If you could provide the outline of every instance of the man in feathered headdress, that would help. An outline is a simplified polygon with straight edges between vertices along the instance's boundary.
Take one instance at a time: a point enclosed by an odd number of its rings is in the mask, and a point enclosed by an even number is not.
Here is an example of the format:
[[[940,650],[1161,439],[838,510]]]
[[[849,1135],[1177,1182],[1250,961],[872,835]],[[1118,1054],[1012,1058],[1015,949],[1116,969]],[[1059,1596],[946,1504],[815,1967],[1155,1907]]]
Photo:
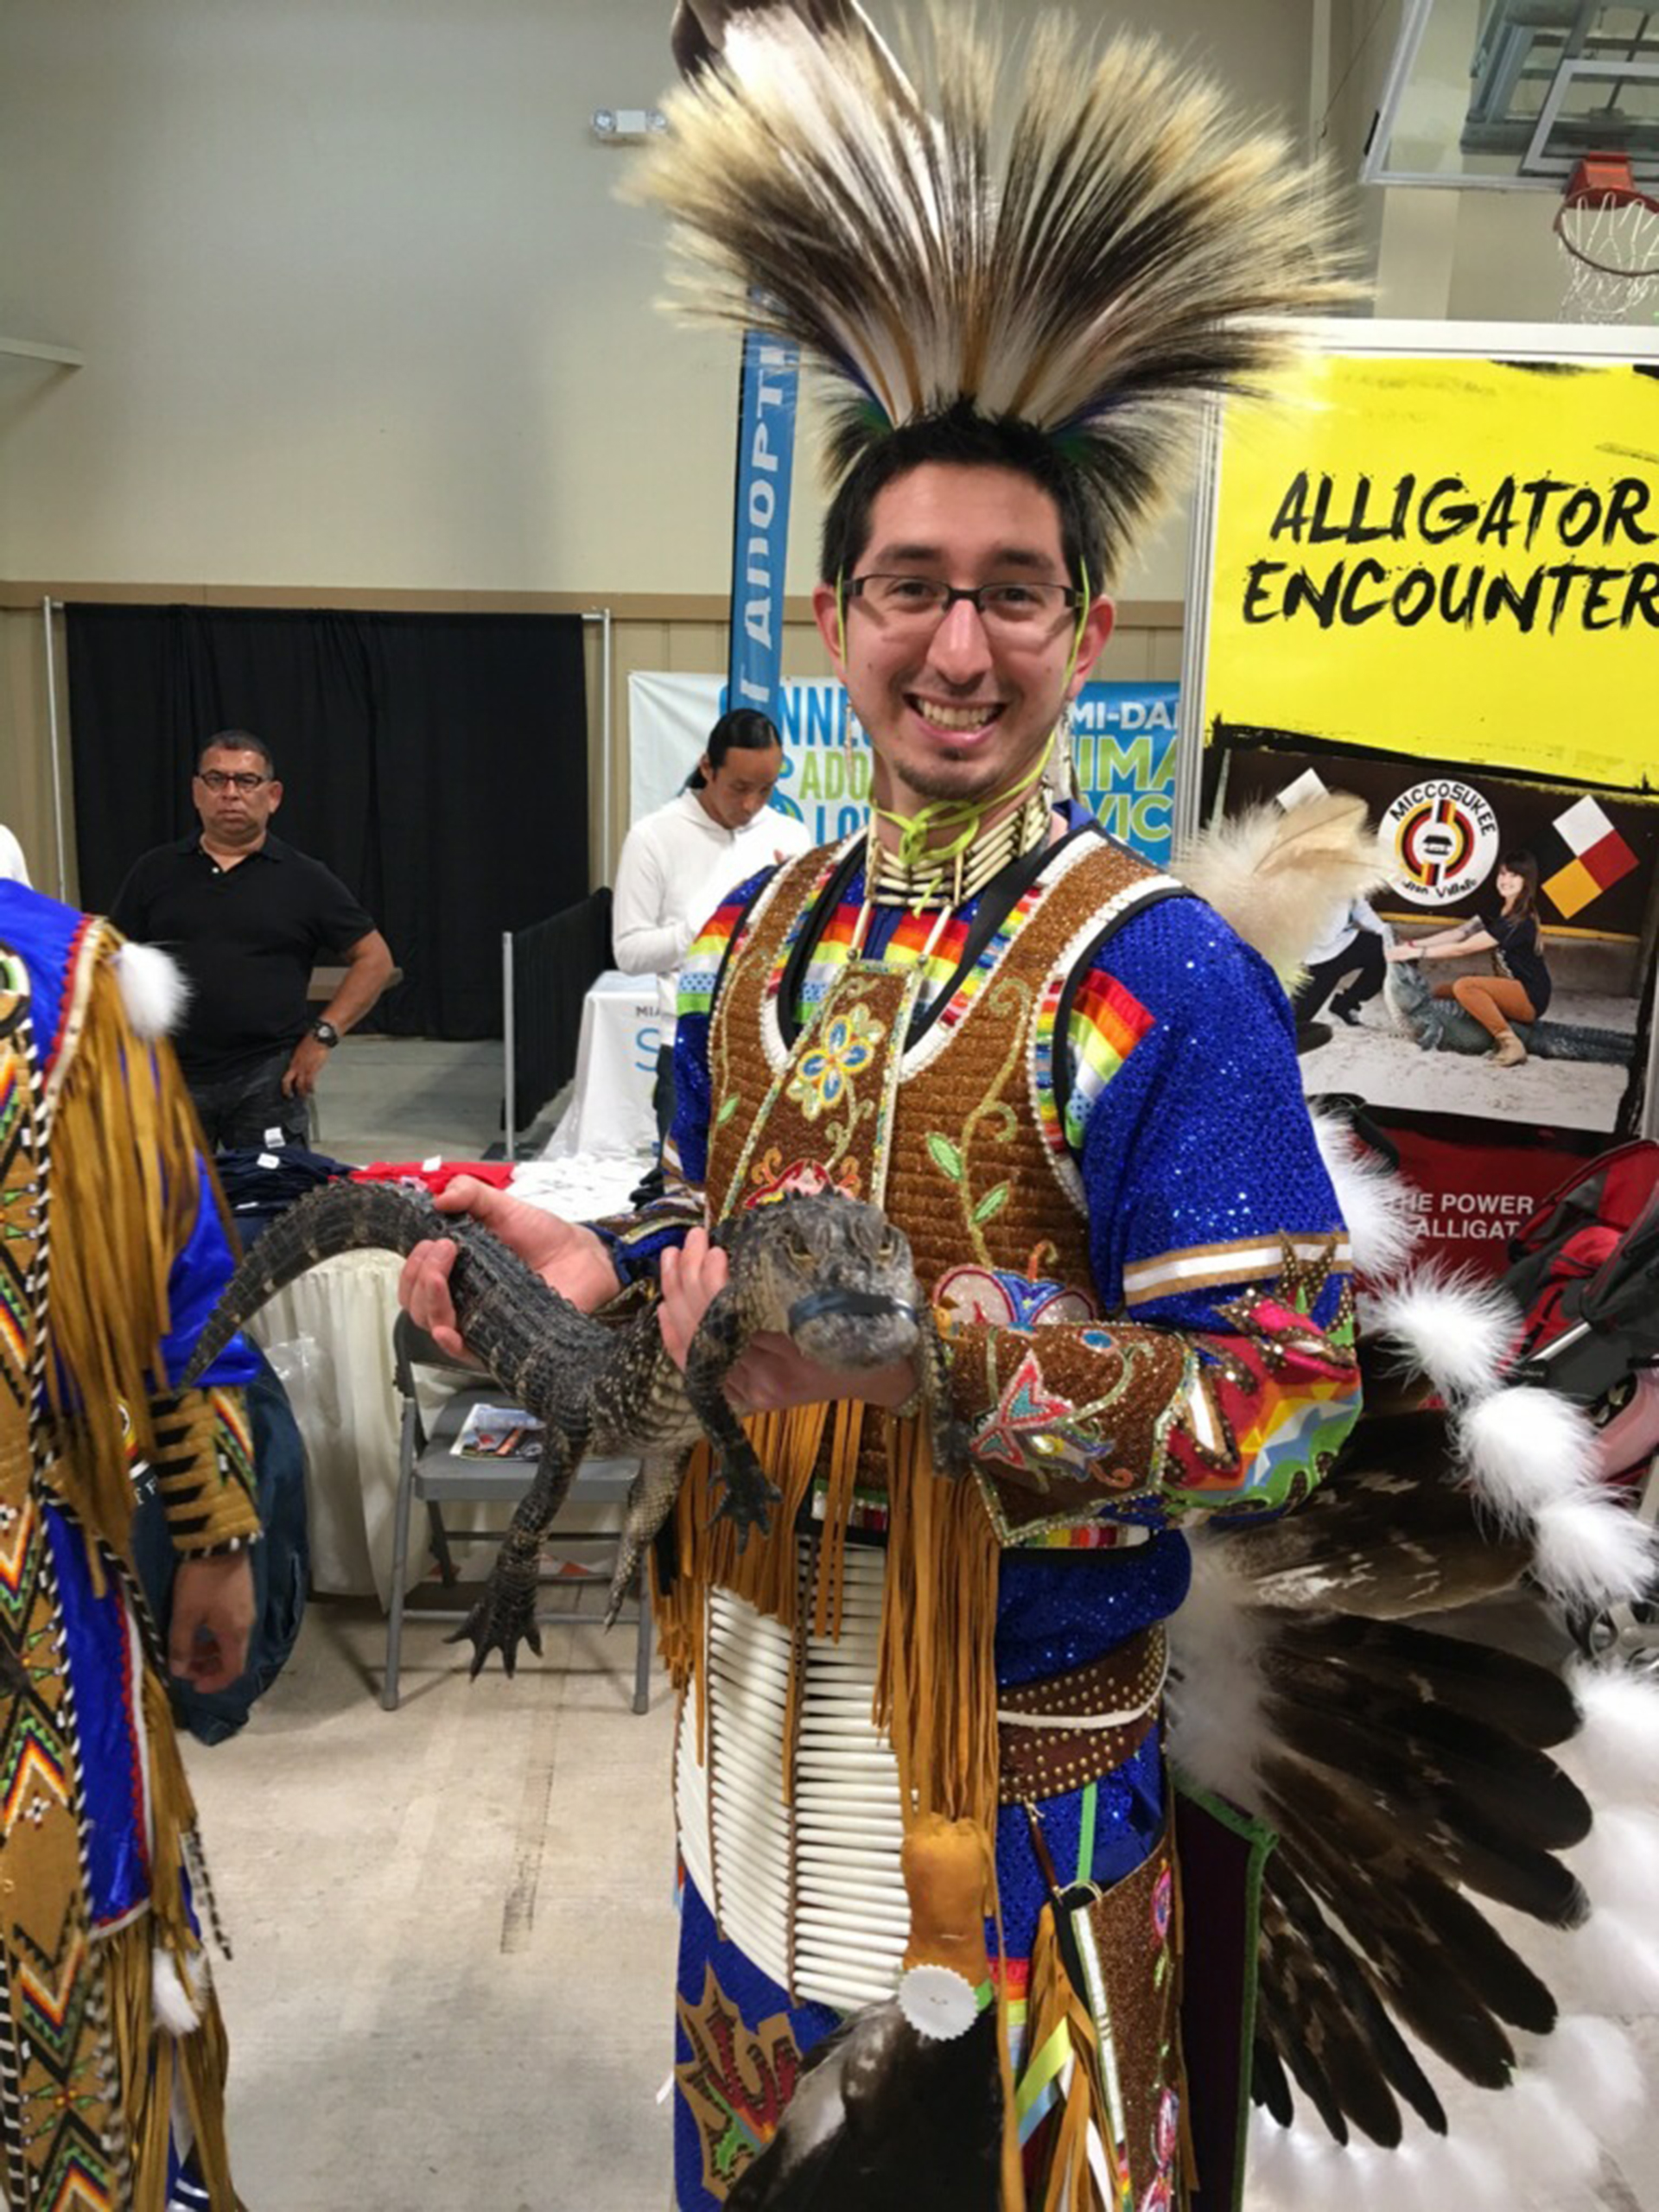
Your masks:
[[[198,1127],[162,1032],[183,992],[167,957],[17,883],[0,881],[0,2201],[15,2208],[76,2204],[137,2212],[186,2203],[237,2212],[224,2134],[225,2040],[202,1951],[201,1922],[212,1908],[165,1685],[167,1672],[205,1691],[223,1689],[242,1674],[255,1608],[247,1547],[259,1535],[242,1389],[254,1363],[238,1338],[188,1392],[170,1388],[232,1268],[227,1240],[197,1149]],[[136,1471],[156,1487],[179,1559],[165,1653],[150,1624],[131,1564]]]
[[[992,113],[997,58],[971,30],[951,31],[924,98],[849,4],[738,7],[696,0],[677,20],[677,52],[692,73],[643,188],[675,216],[694,309],[792,336],[831,378],[835,396],[817,620],[874,753],[870,834],[806,856],[729,897],[691,948],[682,978],[671,1194],[643,1216],[583,1230],[456,1191],[585,1306],[645,1272],[661,1278],[665,1337],[681,1350],[725,1269],[701,1224],[802,1187],[874,1197],[905,1227],[949,1336],[952,1400],[973,1438],[974,1481],[949,1487],[934,1478],[908,1366],[853,1381],[807,1368],[781,1339],[747,1354],[732,1382],[783,1497],[767,1537],[741,1550],[689,1480],[664,1605],[670,1662],[690,1681],[677,1781],[684,1866],[677,2177],[680,2206],[820,2203],[1170,2205],[1188,2186],[1171,1817],[1159,1747],[1165,1622],[1186,1590],[1188,1515],[1272,1516],[1320,1481],[1357,1408],[1343,1225],[1303,1108],[1287,1002],[1268,969],[1212,912],[1111,840],[1067,796],[1063,721],[1113,627],[1109,585],[1173,477],[1197,395],[1247,386],[1279,349],[1258,319],[1331,299],[1319,215],[1275,143],[1239,130],[1215,94],[1134,40],[1084,56],[1052,25],[1032,43],[1001,142]],[[405,1299],[441,1336],[450,1323],[442,1245],[410,1261]],[[864,2027],[811,2056],[868,1999]]]

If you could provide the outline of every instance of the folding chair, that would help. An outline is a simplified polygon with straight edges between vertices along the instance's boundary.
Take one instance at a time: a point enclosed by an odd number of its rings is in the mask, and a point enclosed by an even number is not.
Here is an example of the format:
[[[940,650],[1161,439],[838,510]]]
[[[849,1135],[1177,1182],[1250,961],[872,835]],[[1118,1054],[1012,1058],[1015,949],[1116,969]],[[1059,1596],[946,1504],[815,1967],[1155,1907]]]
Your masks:
[[[403,1405],[394,1526],[394,1552],[382,1705],[387,1712],[397,1709],[402,1637],[406,1611],[421,1618],[463,1619],[467,1608],[423,1604],[405,1607],[405,1584],[412,1509],[416,1499],[426,1507],[431,1549],[446,1589],[460,1580],[453,1548],[462,1544],[499,1544],[505,1524],[483,1529],[453,1527],[444,1518],[444,1504],[518,1503],[533,1480],[534,1465],[523,1460],[475,1460],[456,1456],[451,1448],[472,1406],[501,1401],[499,1386],[474,1382],[474,1370],[457,1369],[404,1314],[399,1314],[392,1333],[394,1378]],[[566,1505],[623,1506],[637,1469],[636,1461],[588,1460],[578,1468]],[[637,1606],[632,1711],[647,1710],[652,1646],[650,1599],[643,1594]],[[435,1370],[458,1384],[429,1428],[417,1399],[416,1369]],[[597,1531],[556,1531],[553,1538],[562,1550],[601,1546],[613,1569],[620,1553],[620,1528]],[[582,1583],[577,1585],[574,1604],[556,1610],[537,1609],[537,1622],[546,1626],[598,1622],[598,1611],[581,1607]]]

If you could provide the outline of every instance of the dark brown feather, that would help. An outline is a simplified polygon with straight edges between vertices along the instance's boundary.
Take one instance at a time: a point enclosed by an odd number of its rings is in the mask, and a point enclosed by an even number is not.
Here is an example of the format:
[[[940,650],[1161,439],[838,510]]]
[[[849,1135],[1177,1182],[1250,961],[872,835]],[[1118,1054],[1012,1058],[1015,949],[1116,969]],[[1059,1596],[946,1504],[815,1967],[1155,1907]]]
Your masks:
[[[1367,1619],[1341,1612],[1313,1618],[1284,1616],[1274,1624],[1275,1641],[1286,1653],[1319,1658],[1336,1654],[1348,1668],[1392,1695],[1405,1692],[1501,1730],[1516,1741],[1543,1749],[1568,1741],[1580,1726],[1580,1708],[1563,1676],[1550,1667],[1471,1638],[1427,1630],[1414,1623]]]
[[[1294,1837],[1281,1833],[1280,1851],[1370,1963],[1385,2000],[1420,2039],[1471,2081],[1493,2088],[1508,2081],[1515,2059],[1504,2024],[1542,2035],[1554,2024],[1555,2005],[1548,1989],[1471,1903],[1419,1861],[1389,1821],[1324,1775],[1296,1760],[1274,1758],[1264,1775],[1271,1817],[1293,1823]]]

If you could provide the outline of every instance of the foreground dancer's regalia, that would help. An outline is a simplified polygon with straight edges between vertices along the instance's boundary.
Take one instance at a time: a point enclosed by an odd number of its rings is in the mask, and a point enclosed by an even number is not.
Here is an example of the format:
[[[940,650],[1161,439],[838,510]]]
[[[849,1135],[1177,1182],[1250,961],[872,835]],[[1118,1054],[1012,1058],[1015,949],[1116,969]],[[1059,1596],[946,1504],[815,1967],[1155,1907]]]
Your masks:
[[[669,1197],[605,1234],[624,1280],[661,1268],[670,1319],[705,1267],[693,1225],[802,1188],[874,1199],[904,1230],[947,1335],[950,1408],[972,1440],[967,1479],[936,1473],[906,1370],[861,1381],[754,1366],[755,1442],[782,1495],[766,1535],[740,1545],[695,1463],[656,1571],[666,1649],[684,1690],[676,1774],[683,1886],[676,2190],[681,2208],[1103,2208],[1135,2212],[1234,2197],[1245,2074],[1274,2110],[1389,2142],[1442,2123],[1440,2092],[1396,2026],[1480,2082],[1500,2082],[1554,2012],[1545,1987],[1463,1893],[1568,1923],[1584,1899],[1556,1855],[1583,1833],[1586,1802],[1547,1755],[1579,1722],[1554,1676],[1412,1635],[1386,1617],[1516,1581],[1538,1529],[1575,1591],[1640,1578],[1641,1544],[1576,1470],[1560,1497],[1483,1396],[1502,1348],[1487,1324],[1441,1383],[1451,1409],[1405,1416],[1342,1478],[1360,1402],[1348,1230],[1301,1096],[1287,1004],[1267,963],[1214,909],[1103,836],[1051,767],[1052,732],[1110,632],[1106,588],[1166,487],[1196,395],[1247,389],[1283,343],[1258,317],[1315,309],[1335,296],[1315,198],[1282,156],[1138,41],[1085,55],[1052,29],[1000,70],[1014,112],[993,118],[999,61],[952,10],[931,79],[906,73],[847,0],[686,0],[675,44],[690,76],[643,185],[675,218],[693,310],[793,336],[835,381],[818,624],[874,750],[872,831],[741,888],[713,918],[683,967]],[[1165,1682],[1175,1667],[1196,1777],[1233,1801],[1178,1819],[1166,1758]],[[1317,2176],[1321,2201],[1402,2182],[1381,2152]],[[594,1245],[564,1230],[549,1278],[598,1296]],[[1205,1523],[1220,1536],[1185,1649],[1170,1649]],[[1522,2184],[1466,2164],[1457,2202],[1522,2202]],[[1398,1299],[1386,1318],[1446,1352],[1445,1313]],[[1506,1541],[1482,1536],[1464,1463],[1495,1498]],[[1560,2196],[1533,2109],[1527,2177]],[[1599,2091],[1618,2087],[1618,2061],[1582,2030]],[[1593,2164],[1594,2143],[1560,2101],[1558,2135]]]
[[[214,1363],[197,1391],[168,1390],[230,1269],[230,1254],[194,1145],[194,1118],[169,1052],[151,1043],[181,989],[164,957],[23,887],[0,881],[0,2204],[143,2212],[198,2206],[236,2212],[223,2130],[224,2037],[203,1958],[200,1922],[209,1905],[156,1639],[130,1567],[135,1461],[157,1491],[181,1563],[174,1630],[185,1642],[201,1593],[246,1576],[236,1555],[258,1531],[241,1389],[252,1365],[239,1342]]]

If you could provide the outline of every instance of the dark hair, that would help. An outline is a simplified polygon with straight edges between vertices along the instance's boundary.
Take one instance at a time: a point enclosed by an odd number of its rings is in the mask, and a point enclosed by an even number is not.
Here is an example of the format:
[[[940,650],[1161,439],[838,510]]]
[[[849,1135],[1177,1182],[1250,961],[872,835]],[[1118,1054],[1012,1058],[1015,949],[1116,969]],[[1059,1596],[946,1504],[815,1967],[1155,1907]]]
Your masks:
[[[246,730],[230,728],[218,732],[203,741],[199,749],[196,766],[198,774],[207,751],[217,749],[253,752],[262,759],[267,778],[275,779],[276,772],[273,752],[269,744],[260,737]]]
[[[766,715],[753,709],[735,709],[722,715],[712,728],[704,749],[711,767],[718,771],[732,750],[757,751],[781,748],[782,740],[777,728]],[[699,766],[694,767],[683,789],[702,790],[707,781]]]
[[[1077,472],[1046,434],[1016,418],[989,419],[976,414],[964,401],[947,411],[904,424],[867,452],[841,483],[825,518],[820,543],[820,578],[832,586],[852,573],[868,549],[874,499],[890,484],[921,467],[931,464],[1005,468],[1027,477],[1052,499],[1058,511],[1064,559],[1071,582],[1096,594],[1107,582],[1107,555],[1098,518]]]
[[[1518,901],[1510,912],[1513,918],[1537,915],[1540,874],[1539,864],[1535,855],[1529,850],[1516,850],[1503,855],[1498,864],[1498,870],[1519,875],[1522,880],[1522,887]]]

